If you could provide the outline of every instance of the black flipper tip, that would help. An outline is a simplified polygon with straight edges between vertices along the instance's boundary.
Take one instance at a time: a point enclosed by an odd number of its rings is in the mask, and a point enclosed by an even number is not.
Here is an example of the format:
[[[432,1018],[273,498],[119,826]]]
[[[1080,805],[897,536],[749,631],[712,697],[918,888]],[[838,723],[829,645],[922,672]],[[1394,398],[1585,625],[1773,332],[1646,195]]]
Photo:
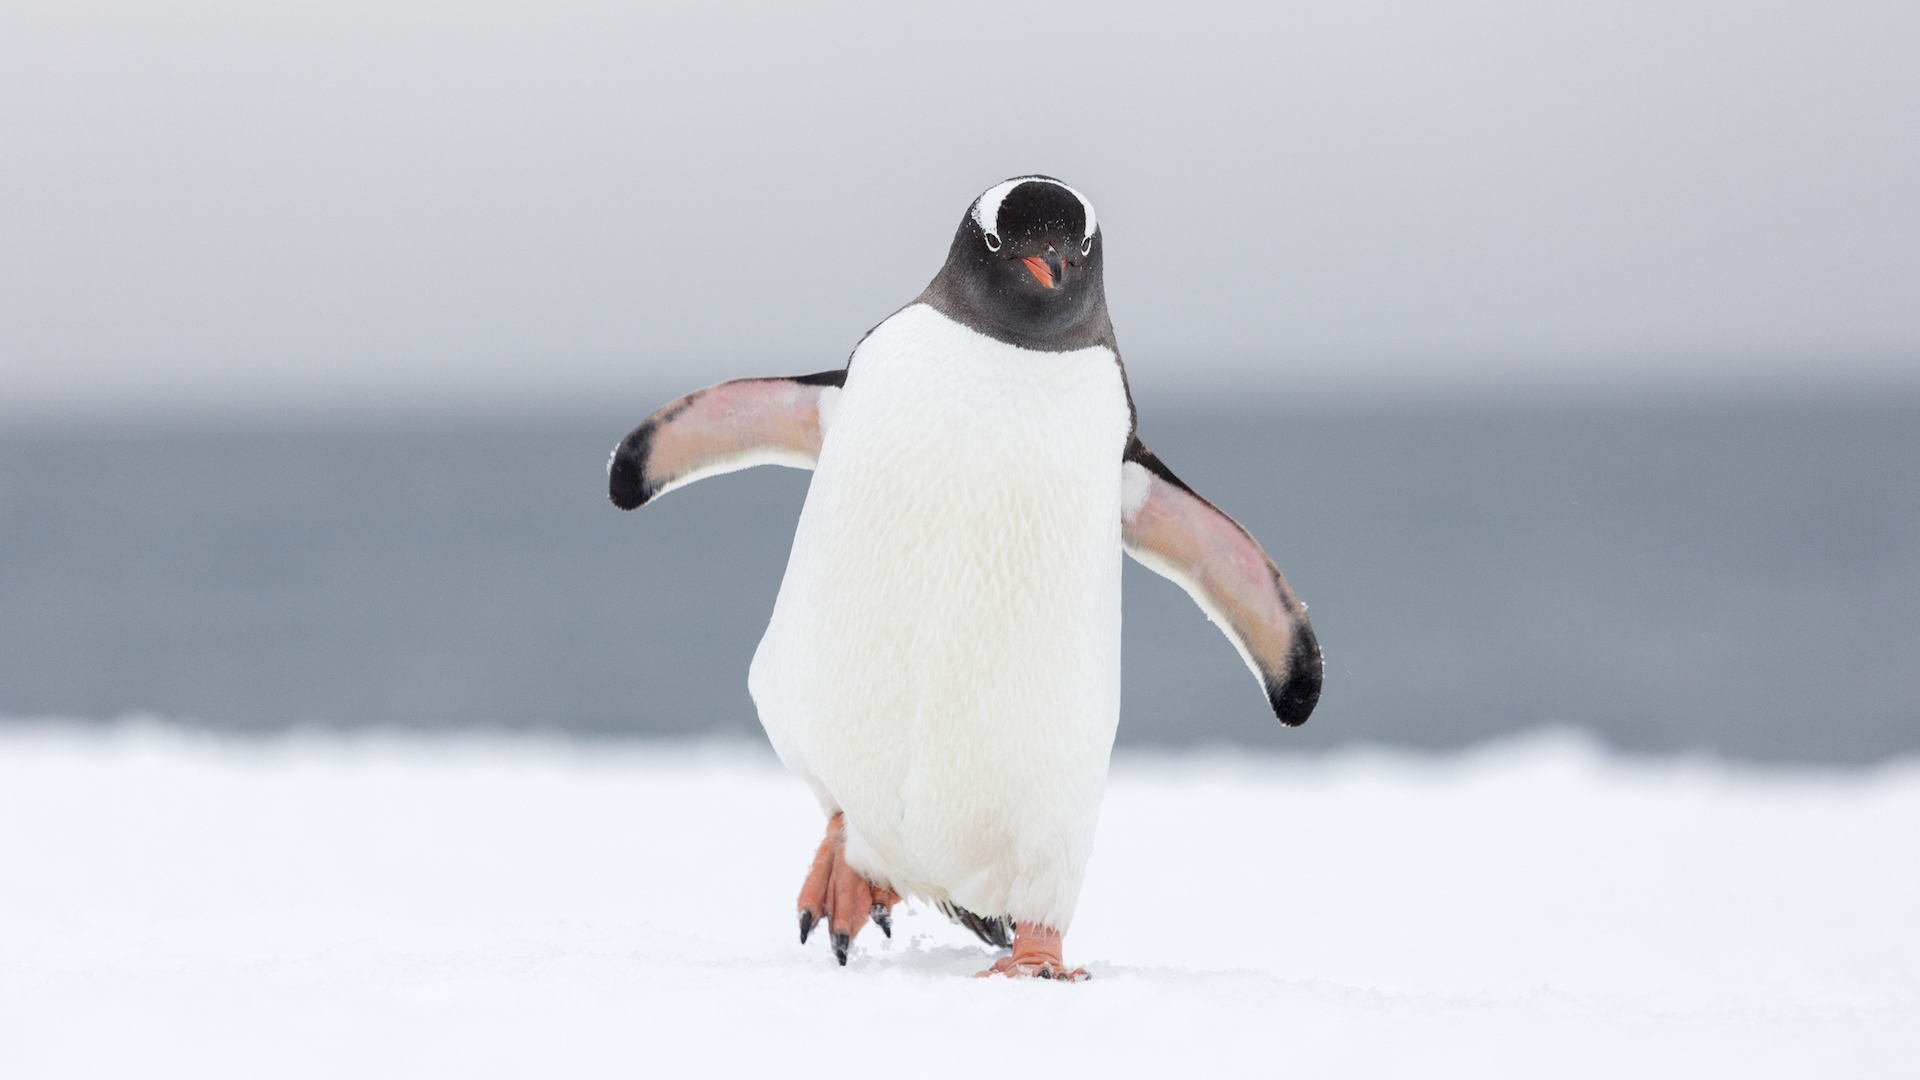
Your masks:
[[[618,444],[608,462],[609,496],[614,505],[623,510],[633,510],[647,503],[654,494],[653,486],[646,479],[646,468],[654,435],[655,421],[649,419]]]
[[[609,469],[609,496],[614,505],[623,510],[634,510],[646,501],[645,487],[640,464],[633,456],[626,454],[623,447],[621,452],[616,452]]]
[[[870,908],[869,917],[882,931],[887,938],[891,940],[891,924],[890,911],[884,904],[875,903]]]
[[[833,934],[832,938],[833,950],[840,966],[846,966],[848,959],[848,952],[851,938],[849,934],[841,932]]]
[[[1277,720],[1285,726],[1296,727],[1307,721],[1320,699],[1324,677],[1324,659],[1310,632],[1298,637],[1290,658],[1288,676],[1284,682],[1269,682],[1265,687],[1270,705]]]
[[[810,932],[814,925],[815,921],[813,913],[809,910],[802,910],[799,915],[799,939],[802,946],[807,942]]]

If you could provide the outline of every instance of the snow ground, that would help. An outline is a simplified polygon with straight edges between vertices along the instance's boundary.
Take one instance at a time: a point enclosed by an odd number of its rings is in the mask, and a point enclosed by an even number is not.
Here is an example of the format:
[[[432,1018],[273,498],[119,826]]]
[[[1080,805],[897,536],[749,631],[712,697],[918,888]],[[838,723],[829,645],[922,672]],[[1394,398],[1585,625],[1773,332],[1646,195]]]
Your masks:
[[[0,1068],[6,1076],[598,1076],[1050,1073],[1063,1068],[1101,1076],[1920,1076],[1920,762],[1844,774],[1621,759],[1563,733],[1437,758],[1368,751],[1284,758],[1213,754],[1119,757],[1068,956],[1096,975],[1079,985],[969,979],[987,952],[926,907],[900,914],[892,943],[869,928],[843,971],[820,940],[799,946],[791,903],[822,824],[804,788],[754,746],[659,746],[515,737],[302,736],[239,742],[148,726],[101,729],[20,724],[0,728]]]

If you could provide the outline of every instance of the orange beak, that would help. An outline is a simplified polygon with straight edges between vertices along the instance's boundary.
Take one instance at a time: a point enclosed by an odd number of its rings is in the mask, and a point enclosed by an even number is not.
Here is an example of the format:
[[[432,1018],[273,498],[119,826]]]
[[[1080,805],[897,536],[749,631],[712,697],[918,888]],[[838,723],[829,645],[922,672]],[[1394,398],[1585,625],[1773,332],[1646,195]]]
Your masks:
[[[1020,259],[1026,266],[1040,284],[1044,287],[1050,289],[1054,288],[1054,275],[1042,257],[1030,256]]]

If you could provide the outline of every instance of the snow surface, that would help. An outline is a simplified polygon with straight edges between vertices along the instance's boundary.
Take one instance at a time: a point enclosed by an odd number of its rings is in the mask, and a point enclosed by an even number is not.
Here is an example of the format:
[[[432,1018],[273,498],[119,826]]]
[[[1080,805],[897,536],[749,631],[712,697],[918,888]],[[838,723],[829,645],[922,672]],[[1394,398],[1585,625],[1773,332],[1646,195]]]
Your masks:
[[[1253,758],[1229,752],[1117,759],[1068,957],[1095,973],[1085,985],[970,979],[989,954],[932,910],[902,911],[891,943],[868,929],[843,971],[820,940],[798,945],[792,900],[822,825],[810,794],[760,747],[567,742],[537,737],[301,736],[238,742],[151,726],[0,726],[0,1072],[9,1077],[891,1075],[1025,1074],[1375,1076],[1920,1076],[1920,762],[1850,774],[1618,759],[1570,735],[1543,736],[1440,759],[1361,750],[1316,757]]]

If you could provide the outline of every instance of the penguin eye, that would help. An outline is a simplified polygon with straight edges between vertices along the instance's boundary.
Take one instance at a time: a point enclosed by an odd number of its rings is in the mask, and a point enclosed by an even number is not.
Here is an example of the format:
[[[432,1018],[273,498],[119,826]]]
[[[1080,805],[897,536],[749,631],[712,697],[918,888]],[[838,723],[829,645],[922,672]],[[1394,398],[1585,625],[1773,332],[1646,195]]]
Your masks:
[[[985,243],[989,251],[996,252],[1001,249],[1001,242],[999,237],[995,233],[989,232],[985,234]]]
[[[1092,242],[1092,236],[1090,235],[1083,239],[1081,247],[1081,254],[1084,256],[1089,255]]]

